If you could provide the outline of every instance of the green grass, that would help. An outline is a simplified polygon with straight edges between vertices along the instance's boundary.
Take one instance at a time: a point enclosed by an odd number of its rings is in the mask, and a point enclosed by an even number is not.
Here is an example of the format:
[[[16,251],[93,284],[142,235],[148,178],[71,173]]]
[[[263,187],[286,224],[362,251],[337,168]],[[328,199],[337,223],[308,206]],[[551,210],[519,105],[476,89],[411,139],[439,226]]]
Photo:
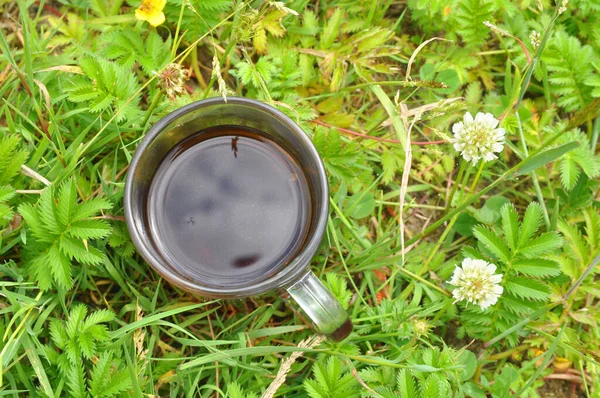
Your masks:
[[[0,1],[0,215],[0,396],[74,396],[297,397],[496,397],[590,396],[600,395],[599,306],[600,216],[598,138],[600,134],[600,7],[596,0],[570,0],[564,12],[548,1],[452,0],[293,1],[282,3],[223,0],[166,0],[165,23],[155,28],[133,16],[139,0]],[[124,178],[135,148],[149,128],[166,114],[186,104],[208,97],[236,95],[263,100],[289,115],[311,137],[325,163],[330,185],[330,215],[322,245],[310,266],[346,308],[356,328],[341,344],[315,338],[307,318],[277,293],[244,300],[210,300],[193,296],[162,281],[135,251],[123,219]],[[467,163],[448,141],[465,113],[490,112],[507,132],[504,147],[495,161]],[[498,302],[487,309],[455,300],[450,279],[465,257],[496,264],[504,290]],[[167,83],[174,62],[182,65],[187,74]],[[535,47],[529,37],[533,30],[541,34]],[[170,82],[182,90],[165,90]]]

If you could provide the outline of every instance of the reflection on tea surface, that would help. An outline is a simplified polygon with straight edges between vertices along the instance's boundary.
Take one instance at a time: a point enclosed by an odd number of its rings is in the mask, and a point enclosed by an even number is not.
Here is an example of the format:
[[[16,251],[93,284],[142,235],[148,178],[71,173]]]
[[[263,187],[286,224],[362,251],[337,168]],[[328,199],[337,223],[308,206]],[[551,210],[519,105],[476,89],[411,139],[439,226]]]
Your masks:
[[[215,286],[230,286],[250,281],[273,272],[294,257],[303,243],[309,224],[309,194],[306,180],[298,164],[279,146],[260,134],[236,127],[225,127],[199,133],[180,143],[167,154],[157,169],[150,188],[148,213],[153,239],[167,257],[167,262],[178,267],[178,271],[192,279],[200,279]]]

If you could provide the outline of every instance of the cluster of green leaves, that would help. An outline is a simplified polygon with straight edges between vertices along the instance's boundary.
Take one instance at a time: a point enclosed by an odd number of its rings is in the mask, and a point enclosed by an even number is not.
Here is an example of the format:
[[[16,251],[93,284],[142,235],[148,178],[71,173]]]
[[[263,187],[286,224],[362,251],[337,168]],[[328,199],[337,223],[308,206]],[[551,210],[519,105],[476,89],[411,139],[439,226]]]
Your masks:
[[[493,360],[494,350],[524,343],[581,364],[591,378],[600,380],[597,368],[598,310],[597,272],[592,266],[600,249],[598,211],[597,108],[594,101],[599,95],[600,8],[597,0],[573,0],[555,22],[517,115],[511,110],[529,77],[527,59],[519,42],[483,25],[488,20],[522,40],[531,57],[537,52],[528,38],[533,29],[544,34],[557,10],[551,2],[480,0],[341,1],[235,2],[228,0],[167,0],[165,23],[156,29],[133,17],[140,0],[66,0],[59,2],[3,2],[1,11],[12,18],[9,31],[0,32],[0,95],[0,238],[0,295],[5,299],[0,320],[3,395],[17,396],[27,389],[31,395],[116,396],[208,396],[216,392],[234,398],[261,396],[295,343],[313,334],[279,297],[184,307],[181,303],[196,300],[164,282],[137,256],[122,219],[123,175],[135,146],[150,126],[175,107],[215,93],[210,69],[215,53],[229,92],[274,103],[308,132],[325,162],[334,204],[321,250],[315,260],[327,285],[355,321],[354,334],[342,344],[324,343],[328,355],[307,352],[293,364],[277,396],[505,397],[525,388],[524,396],[534,396],[551,368],[538,368],[516,349],[508,362]],[[388,142],[408,109],[412,141],[448,140],[452,126],[464,112],[493,112],[507,131],[508,142],[499,160],[484,166],[472,188],[463,188],[446,204],[455,181],[457,155],[447,143],[413,148],[411,169],[404,175],[405,154],[401,145]],[[506,289],[498,304],[483,312],[476,306],[454,305],[446,285],[466,241],[478,241],[478,247],[462,250],[462,256],[482,258],[497,265]],[[543,161],[533,173],[500,183],[482,205],[478,199],[463,211],[452,228],[445,222],[423,240],[417,235],[501,176],[512,165],[536,151],[574,142],[580,143],[552,166]],[[180,63],[195,73],[183,95],[172,102],[162,97],[155,74],[181,54]],[[16,174],[29,154],[28,166],[52,182],[36,203],[31,202],[41,182]],[[476,356],[470,337],[487,341],[511,329],[516,331]],[[148,338],[134,334],[135,358],[126,333],[147,324]],[[116,309],[116,316],[105,310],[88,313],[77,301]],[[399,215],[404,223],[407,252],[400,255]],[[541,313],[549,300],[560,300],[570,293],[566,304]],[[529,206],[521,222],[514,208],[524,209],[534,195],[541,203]],[[527,328],[514,328],[522,319],[537,317]],[[406,193],[403,214],[399,214],[398,192]],[[146,351],[160,361],[143,362],[139,354]],[[549,212],[548,224],[539,225],[544,208]],[[561,252],[557,230],[567,242]],[[556,335],[556,325],[567,325],[562,334]],[[405,191],[399,177],[410,177]],[[107,332],[116,325],[126,325],[121,331]],[[111,215],[100,217],[112,202]],[[386,108],[380,100],[395,97]],[[372,94],[377,83],[383,96]],[[589,389],[600,389],[595,379]]]
[[[45,347],[46,357],[51,364],[56,365],[60,373],[65,380],[69,391],[72,396],[77,398],[94,397],[114,397],[131,387],[130,373],[123,370],[123,363],[113,351],[107,350],[100,350],[98,345],[109,340],[109,336],[105,323],[114,319],[114,313],[108,310],[100,310],[87,314],[87,307],[81,303],[73,306],[66,321],[55,319],[50,322],[50,333],[53,346],[49,345]]]
[[[478,242],[477,249],[467,246],[461,251],[465,257],[482,259],[497,265],[499,273],[503,274],[503,282],[504,292],[497,304],[482,312],[478,307],[468,306],[462,316],[464,330],[468,335],[483,339],[488,339],[507,330],[525,316],[539,308],[541,304],[549,299],[551,290],[547,279],[561,274],[557,262],[546,257],[550,254],[554,254],[562,245],[562,238],[556,231],[550,231],[537,234],[543,219],[541,206],[533,201],[527,208],[521,222],[514,207],[510,203],[501,208],[501,227],[492,228],[482,225],[474,227],[473,232]],[[517,334],[510,334],[506,339],[509,344],[515,345],[519,342]]]
[[[92,240],[106,238],[110,233],[110,225],[104,220],[95,218],[99,211],[111,208],[111,203],[104,199],[98,198],[93,198],[82,203],[78,200],[77,187],[74,179],[70,179],[58,188],[53,186],[46,188],[35,205],[26,203],[19,206],[19,211],[28,225],[27,242],[24,253],[25,264],[41,289],[49,289],[55,287],[69,289],[73,286],[72,267],[74,262],[84,265],[96,265],[101,263],[105,257],[104,253],[92,244]]]
[[[11,199],[15,197],[15,190],[10,184],[18,173],[22,164],[26,161],[28,154],[26,150],[19,148],[20,140],[18,137],[11,135],[5,135],[0,140],[0,232],[4,229],[13,218],[14,213],[10,204]],[[1,243],[1,234],[0,241]]]
[[[115,30],[106,34],[102,39],[107,45],[103,51],[105,57],[116,62],[120,65],[127,69],[132,68],[137,61],[147,76],[151,77],[170,62],[171,57],[170,50],[172,43],[170,35],[165,41],[155,30],[150,31],[145,38],[137,30]]]
[[[548,50],[544,52],[543,60],[547,66],[549,73],[548,80],[553,93],[558,96],[557,104],[567,111],[574,111],[582,108],[589,103],[592,97],[600,97],[600,75],[594,72],[594,64],[598,59],[590,45],[581,45],[580,41],[564,32],[557,32],[550,44]]]
[[[80,60],[80,66],[85,76],[76,76],[70,80],[70,85],[65,89],[69,94],[69,100],[76,102],[83,102],[87,104],[89,112],[94,113],[110,112],[109,117],[114,115],[116,121],[120,122],[126,120],[131,123],[140,117],[139,102],[139,85],[136,77],[130,69],[111,61],[97,57],[91,57]]]

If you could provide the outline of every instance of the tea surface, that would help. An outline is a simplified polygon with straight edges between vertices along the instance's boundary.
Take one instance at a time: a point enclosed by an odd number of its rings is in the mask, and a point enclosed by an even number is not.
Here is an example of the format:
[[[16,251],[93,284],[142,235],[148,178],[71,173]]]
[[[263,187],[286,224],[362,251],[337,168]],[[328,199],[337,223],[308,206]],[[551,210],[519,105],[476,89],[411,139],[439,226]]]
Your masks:
[[[258,133],[234,127],[201,132],[181,142],[166,155],[157,169],[149,191],[149,218],[153,239],[165,254],[166,260],[185,276],[216,286],[231,286],[267,276],[288,263],[301,247],[308,228],[309,212],[309,192],[305,178],[299,166],[283,148]]]

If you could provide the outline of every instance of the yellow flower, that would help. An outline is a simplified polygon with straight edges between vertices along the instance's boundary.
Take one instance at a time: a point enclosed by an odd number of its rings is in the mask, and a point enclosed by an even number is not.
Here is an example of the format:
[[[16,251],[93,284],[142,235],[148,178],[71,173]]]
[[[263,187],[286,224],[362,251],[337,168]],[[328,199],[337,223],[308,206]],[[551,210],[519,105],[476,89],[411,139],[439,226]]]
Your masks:
[[[148,21],[151,25],[155,27],[164,23],[165,19],[165,14],[162,12],[166,4],[166,0],[142,0],[141,4],[135,11],[135,17],[139,20],[144,21]]]

